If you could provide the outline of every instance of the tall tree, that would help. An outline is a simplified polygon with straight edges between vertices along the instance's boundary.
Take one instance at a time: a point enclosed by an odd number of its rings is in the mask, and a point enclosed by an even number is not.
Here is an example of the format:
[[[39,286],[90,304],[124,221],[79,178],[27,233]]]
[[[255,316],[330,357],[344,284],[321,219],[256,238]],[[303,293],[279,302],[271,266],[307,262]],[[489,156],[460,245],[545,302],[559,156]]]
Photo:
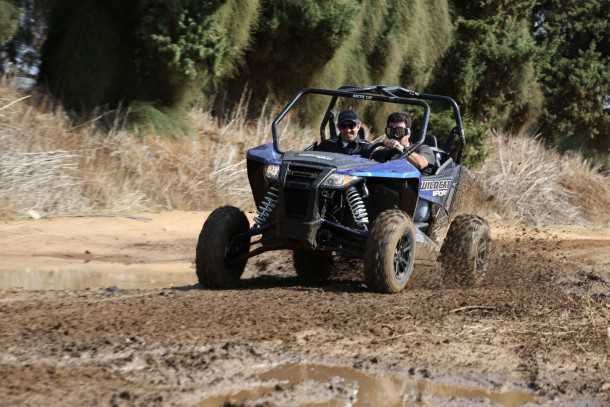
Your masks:
[[[542,95],[536,81],[536,74],[534,61],[538,51],[530,30],[530,21],[534,0],[509,1],[505,0],[479,0],[475,1],[456,0],[452,1],[456,29],[453,43],[439,66],[434,87],[437,91],[452,95],[458,99],[467,115],[493,128],[510,128],[514,130],[536,115],[542,104]]]
[[[49,87],[50,91],[61,99],[68,109],[83,112],[102,106],[114,107],[122,103],[128,104],[135,101],[152,103],[160,107],[176,107],[188,100],[189,93],[201,83],[211,82],[231,73],[248,43],[251,28],[257,20],[259,2],[244,0],[209,0],[205,1],[187,0],[140,0],[129,2],[110,0],[103,2],[92,0],[57,0],[50,15],[48,38],[44,46],[40,80]]]
[[[229,92],[229,100],[238,98],[243,89],[247,88],[252,92],[254,100],[264,100],[269,96],[281,102],[303,87],[310,86],[335,87],[342,85],[400,84],[420,89],[430,82],[433,67],[450,43],[452,28],[447,0],[342,0],[331,2],[324,0],[267,0],[262,3],[261,20],[253,36],[252,45],[247,51],[243,68],[236,77],[230,79],[225,87]],[[372,107],[366,111],[367,121],[381,124],[384,113]],[[314,104],[306,113],[306,117],[315,117],[322,107]]]
[[[604,110],[605,100],[610,93],[610,0],[541,0],[536,8],[534,33],[537,41],[546,51],[546,58],[540,62],[540,77],[545,97],[544,113],[540,122],[540,132],[548,140],[564,150],[571,149],[580,150],[610,163],[610,111]]]
[[[0,45],[6,42],[12,38],[16,31],[18,26],[19,10],[13,1],[7,0],[0,0]]]
[[[83,0],[55,0],[50,19],[48,37],[44,48],[40,79],[69,109],[84,112],[100,106],[155,104],[157,108],[174,108],[197,96],[228,95],[227,104],[236,103],[245,87],[251,89],[255,100],[265,100],[269,95],[282,101],[299,88],[313,85],[336,86],[343,84],[400,83],[421,87],[430,81],[432,68],[449,43],[451,28],[447,0],[339,0],[332,2],[321,0],[138,0],[132,2]]]

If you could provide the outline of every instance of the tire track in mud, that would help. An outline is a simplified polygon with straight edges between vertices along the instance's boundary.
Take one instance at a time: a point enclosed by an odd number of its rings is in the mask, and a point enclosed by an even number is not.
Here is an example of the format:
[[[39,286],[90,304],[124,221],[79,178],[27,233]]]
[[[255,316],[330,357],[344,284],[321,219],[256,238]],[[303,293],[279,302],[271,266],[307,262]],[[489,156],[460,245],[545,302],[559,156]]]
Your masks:
[[[416,280],[408,290],[394,296],[369,293],[363,284],[359,262],[346,261],[327,286],[303,287],[296,280],[288,255],[276,253],[251,260],[241,289],[225,291],[200,290],[194,287],[140,290],[98,290],[30,292],[15,290],[0,292],[0,388],[9,403],[47,403],[62,399],[67,404],[195,404],[209,396],[260,386],[256,373],[285,363],[319,363],[330,366],[349,366],[367,374],[397,373],[419,379],[477,384],[493,390],[516,388],[532,393],[542,402],[590,402],[602,405],[609,400],[608,338],[606,331],[610,317],[607,250],[610,246],[610,238],[575,239],[543,230],[513,228],[499,231],[495,239],[489,276],[480,288],[448,289],[441,286],[437,266],[432,257],[418,262]],[[302,387],[282,384],[280,390],[269,389],[271,406],[303,401]],[[346,383],[322,383],[315,392],[327,394],[329,385],[335,386],[337,397],[350,389]],[[165,256],[188,257],[192,248],[167,245]],[[138,256],[143,259],[150,247],[143,245]]]

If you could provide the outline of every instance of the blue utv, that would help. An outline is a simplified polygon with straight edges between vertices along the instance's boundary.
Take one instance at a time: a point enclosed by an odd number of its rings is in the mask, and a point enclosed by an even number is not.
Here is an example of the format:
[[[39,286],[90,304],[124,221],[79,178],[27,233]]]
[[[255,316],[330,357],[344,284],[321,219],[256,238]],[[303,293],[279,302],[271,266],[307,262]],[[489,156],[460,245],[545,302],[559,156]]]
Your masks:
[[[422,93],[396,86],[374,86],[362,88],[345,86],[336,90],[308,88],[300,91],[272,121],[273,142],[250,149],[247,153],[247,168],[249,181],[258,211],[252,226],[241,209],[230,206],[221,207],[213,211],[204,223],[196,249],[196,271],[200,284],[207,288],[231,288],[237,285],[249,258],[270,250],[292,250],[294,267],[299,278],[305,283],[319,283],[328,278],[338,258],[350,257],[363,260],[365,284],[373,291],[396,294],[405,288],[413,272],[416,243],[440,249],[439,259],[443,281],[450,286],[468,286],[480,282],[487,269],[490,241],[489,226],[485,220],[475,215],[455,215],[457,197],[465,194],[459,187],[466,171],[461,165],[465,141],[461,115],[457,104],[451,97]],[[281,146],[281,122],[305,95],[324,96],[329,103],[320,125],[320,140],[338,137],[334,117],[339,101],[350,103],[386,103],[420,111],[418,135],[398,159],[382,163],[361,157],[314,150],[317,143],[299,151],[282,151]],[[430,103],[447,105],[452,111],[455,125],[446,137],[445,145],[440,148],[435,137],[427,133],[431,112]],[[436,160],[422,172],[405,159],[422,144],[432,146]]]

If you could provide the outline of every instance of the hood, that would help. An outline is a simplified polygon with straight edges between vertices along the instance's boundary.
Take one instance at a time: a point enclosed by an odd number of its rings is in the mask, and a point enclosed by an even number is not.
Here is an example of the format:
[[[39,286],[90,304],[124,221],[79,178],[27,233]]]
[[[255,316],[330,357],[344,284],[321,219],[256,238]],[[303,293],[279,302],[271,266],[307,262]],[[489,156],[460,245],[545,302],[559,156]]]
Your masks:
[[[307,164],[322,167],[326,167],[344,170],[356,168],[374,164],[375,162],[361,157],[357,155],[348,155],[344,154],[318,151],[305,151],[301,152],[286,152],[283,157],[282,162]]]
[[[295,163],[306,164],[320,167],[335,168],[338,173],[363,177],[374,177],[404,179],[419,178],[422,174],[416,167],[406,160],[397,160],[381,163],[371,160],[363,158],[357,155],[348,155],[337,153],[314,151],[305,151],[303,152],[286,152],[283,157],[283,162],[288,163]]]

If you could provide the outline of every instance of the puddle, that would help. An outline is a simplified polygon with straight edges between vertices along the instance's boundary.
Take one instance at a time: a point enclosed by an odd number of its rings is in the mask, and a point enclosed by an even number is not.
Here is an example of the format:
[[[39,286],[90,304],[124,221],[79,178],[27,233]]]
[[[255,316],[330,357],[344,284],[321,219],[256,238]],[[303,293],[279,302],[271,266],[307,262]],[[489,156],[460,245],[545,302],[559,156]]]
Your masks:
[[[452,401],[468,405],[478,402],[487,405],[492,402],[505,407],[518,407],[530,402],[535,403],[537,399],[530,393],[519,391],[494,391],[480,387],[438,383],[428,380],[417,380],[400,374],[371,375],[350,367],[331,366],[311,364],[286,364],[255,376],[266,385],[229,394],[211,397],[201,402],[200,407],[219,407],[228,403],[239,404],[263,399],[273,405],[282,405],[274,401],[274,392],[289,390],[293,386],[312,381],[332,389],[337,384],[332,378],[339,378],[345,385],[355,387],[355,391],[347,400],[344,392],[342,402],[336,398],[325,398],[321,395],[319,400],[311,401],[311,397],[298,406],[331,406],[348,405],[356,407],[380,406],[397,407],[412,405],[431,405],[446,404]],[[288,386],[275,387],[275,383],[287,384]],[[293,405],[300,400],[291,400]],[[271,381],[274,385],[265,384]]]
[[[106,268],[89,270],[85,269],[39,270],[0,271],[0,289],[11,289],[20,288],[28,290],[55,290],[72,289],[76,290],[90,288],[103,288],[114,287],[125,289],[165,288],[175,286],[193,285],[196,281],[195,272],[187,267],[185,271],[174,271],[139,268],[131,270],[125,270],[130,267],[121,267],[117,265],[115,270]]]

